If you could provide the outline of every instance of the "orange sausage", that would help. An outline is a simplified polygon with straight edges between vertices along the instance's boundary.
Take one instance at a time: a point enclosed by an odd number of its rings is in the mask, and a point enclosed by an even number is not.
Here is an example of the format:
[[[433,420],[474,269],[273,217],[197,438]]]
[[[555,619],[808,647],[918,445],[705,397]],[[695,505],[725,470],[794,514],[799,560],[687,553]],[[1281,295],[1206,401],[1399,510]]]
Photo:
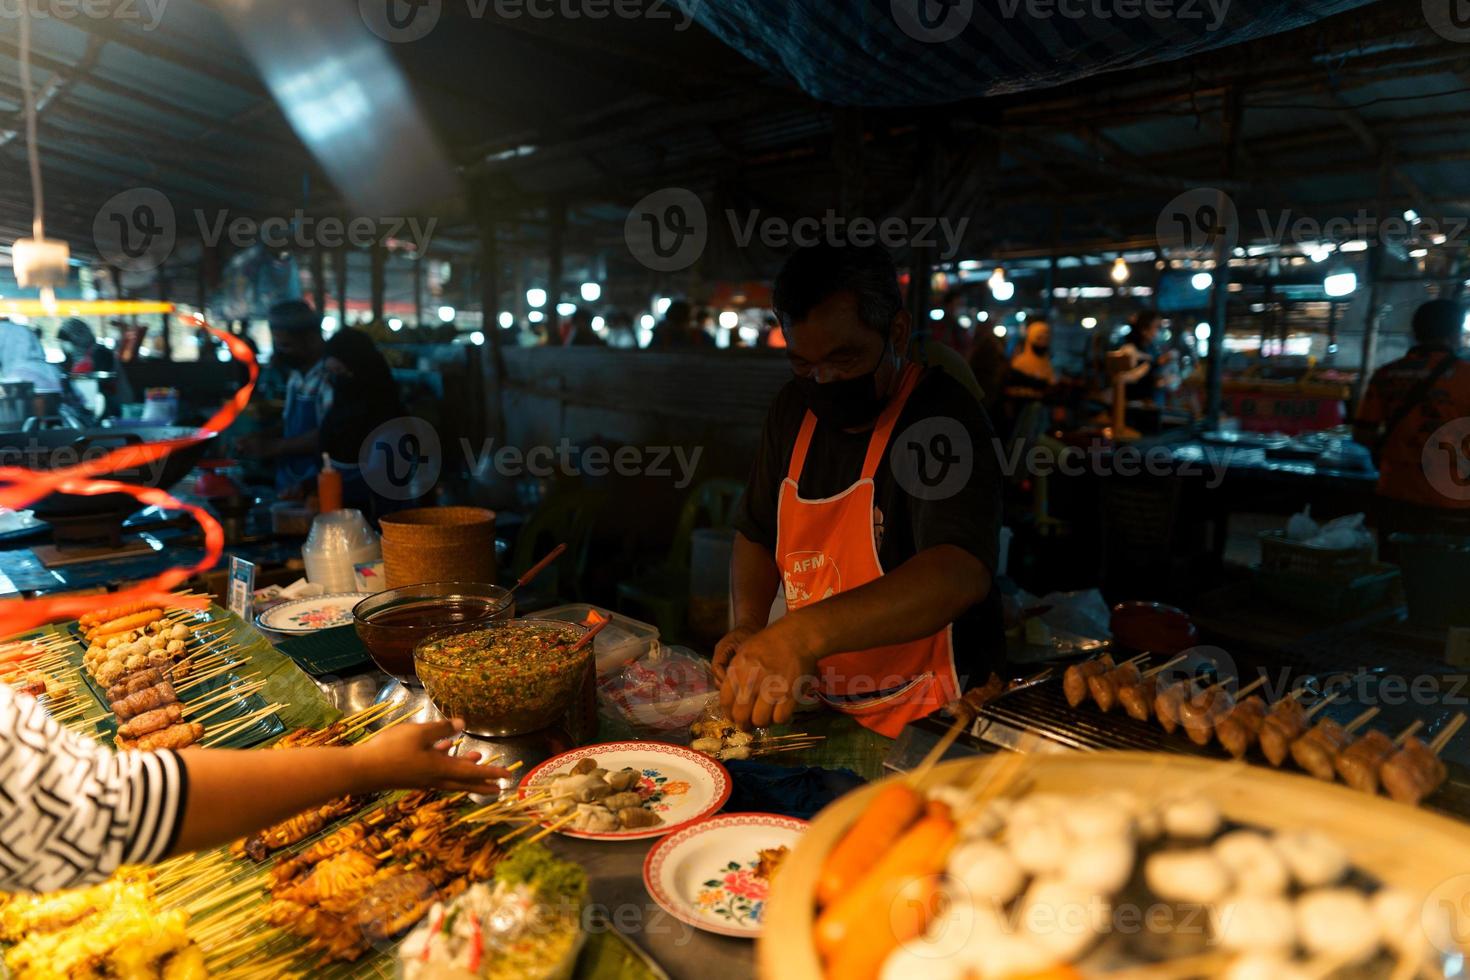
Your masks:
[[[824,863],[818,883],[817,894],[819,904],[825,907],[836,901],[858,882],[880,857],[886,844],[897,838],[919,815],[924,805],[923,797],[904,782],[896,782],[882,789],[829,855]]]
[[[155,608],[155,604],[147,603],[135,603],[100,609],[84,615],[78,619],[78,624],[85,632],[111,620]]]
[[[141,630],[163,616],[163,610],[156,608],[151,608],[143,611],[111,620],[101,625],[88,635],[88,639],[94,643],[102,642],[111,636],[135,630]]]
[[[924,934],[936,916],[941,899],[938,875],[925,875],[900,884],[887,915],[860,930],[840,947],[828,968],[827,977],[831,980],[872,980],[879,976],[884,963],[893,951],[903,944]]]
[[[893,905],[900,892],[916,878],[938,875],[944,868],[956,836],[955,823],[944,817],[924,817],[885,851],[878,849],[879,859],[866,876],[820,915],[816,925],[815,937],[818,950],[828,960],[834,959],[845,944],[876,924],[886,922],[893,913]]]

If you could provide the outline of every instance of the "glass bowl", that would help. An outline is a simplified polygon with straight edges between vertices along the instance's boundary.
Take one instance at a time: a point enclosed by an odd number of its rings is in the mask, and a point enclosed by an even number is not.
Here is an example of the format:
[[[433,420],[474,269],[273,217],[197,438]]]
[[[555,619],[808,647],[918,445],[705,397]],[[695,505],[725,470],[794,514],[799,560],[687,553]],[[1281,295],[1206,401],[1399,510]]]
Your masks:
[[[379,668],[405,683],[418,684],[414,667],[414,647],[443,630],[470,627],[513,617],[515,610],[514,597],[508,589],[485,583],[426,583],[381,592],[362,600],[353,608],[353,621],[358,636]]]
[[[436,708],[447,717],[463,718],[468,733],[492,738],[519,735],[547,728],[566,716],[579,697],[592,663],[591,645],[574,653],[569,650],[587,631],[571,624],[535,620],[508,620],[476,628],[443,633],[420,644],[413,653],[418,678]]]

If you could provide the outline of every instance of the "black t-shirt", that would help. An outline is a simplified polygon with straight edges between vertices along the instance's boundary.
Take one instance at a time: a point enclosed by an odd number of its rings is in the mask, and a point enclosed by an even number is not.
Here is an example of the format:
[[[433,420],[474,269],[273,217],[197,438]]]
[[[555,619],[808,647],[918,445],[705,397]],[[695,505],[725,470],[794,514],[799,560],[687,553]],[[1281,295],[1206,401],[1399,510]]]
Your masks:
[[[877,555],[885,573],[895,570],[919,552],[941,545],[955,545],[977,557],[993,574],[998,565],[999,531],[1002,519],[1002,482],[991,423],[983,409],[963,386],[939,369],[930,369],[920,378],[895,427],[893,442],[900,443],[897,457],[892,442],[874,479],[875,506],[883,517]],[[760,451],[734,522],[737,531],[775,552],[780,485],[786,477],[806,406],[794,382],[781,389],[768,413]],[[849,433],[818,422],[798,484],[803,499],[821,499],[841,493],[859,480],[872,432]],[[963,689],[983,684],[992,670],[1004,673],[1005,649],[999,591],[993,587],[987,597],[955,621],[953,637],[957,670]],[[922,458],[929,483],[915,483],[911,466],[914,441],[935,451]],[[905,479],[895,477],[895,460]],[[904,487],[920,488],[921,496]]]

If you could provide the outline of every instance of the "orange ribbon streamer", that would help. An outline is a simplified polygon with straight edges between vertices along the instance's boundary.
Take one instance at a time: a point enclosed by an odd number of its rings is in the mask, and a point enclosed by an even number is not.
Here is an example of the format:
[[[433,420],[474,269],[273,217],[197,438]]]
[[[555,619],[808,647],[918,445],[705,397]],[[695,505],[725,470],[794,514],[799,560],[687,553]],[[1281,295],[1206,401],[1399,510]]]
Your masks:
[[[197,325],[223,341],[236,360],[248,366],[248,382],[191,437],[125,446],[92,460],[65,468],[40,472],[20,467],[0,467],[0,508],[21,509],[54,492],[86,496],[119,493],[128,494],[144,505],[188,512],[199,524],[204,536],[204,556],[191,567],[174,567],[138,585],[101,599],[97,596],[60,596],[0,601],[0,636],[8,636],[56,621],[76,618],[97,608],[100,600],[110,605],[153,603],[169,608],[207,608],[209,597],[181,597],[171,592],[194,575],[215,567],[223,552],[224,534],[217,520],[204,508],[181,502],[164,491],[97,477],[154,462],[180,449],[213,438],[228,427],[248,405],[259,376],[259,366],[249,345],[235,335],[208,326],[202,316],[190,315]]]

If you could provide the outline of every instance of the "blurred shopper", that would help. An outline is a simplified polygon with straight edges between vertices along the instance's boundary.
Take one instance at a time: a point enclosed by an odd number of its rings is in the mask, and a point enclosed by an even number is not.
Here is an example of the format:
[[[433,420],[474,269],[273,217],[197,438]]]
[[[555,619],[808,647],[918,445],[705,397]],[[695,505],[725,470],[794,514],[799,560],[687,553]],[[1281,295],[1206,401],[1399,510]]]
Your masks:
[[[584,307],[578,307],[568,319],[568,325],[564,335],[563,346],[603,346],[603,342],[594,329],[592,323],[592,314]]]
[[[31,383],[36,394],[58,394],[61,390],[62,375],[58,368],[48,362],[40,340],[32,330],[9,319],[0,319],[0,383]]]
[[[1470,534],[1470,479],[1466,475],[1469,431],[1444,430],[1446,426],[1470,418],[1470,364],[1459,357],[1467,312],[1459,303],[1443,299],[1427,302],[1414,313],[1412,327],[1415,344],[1403,357],[1381,367],[1373,374],[1354,426],[1354,438],[1372,452],[1379,467],[1375,520],[1384,545],[1392,533],[1452,532]]]
[[[110,348],[100,343],[91,328],[82,319],[72,318],[65,321],[59,329],[58,338],[64,357],[63,367],[66,373],[72,375],[112,375],[108,378],[94,381],[96,391],[101,397],[100,411],[90,412],[100,418],[116,417],[121,412],[121,405],[131,400],[132,392],[125,375],[121,370],[116,353]],[[79,402],[93,401],[77,389],[88,382],[73,382],[71,396]]]
[[[1038,401],[1043,398],[1056,380],[1051,354],[1051,328],[1046,320],[1037,318],[1029,322],[1023,343],[1012,358],[1005,385],[1007,396]]]
[[[652,340],[649,346],[653,349],[677,349],[714,348],[714,341],[711,336],[698,328],[690,304],[684,301],[676,301],[671,303],[662,321],[655,327]]]
[[[324,362],[325,341],[322,333],[320,315],[302,300],[289,300],[275,304],[268,313],[273,347],[272,362],[288,373],[280,437],[250,436],[240,442],[241,454],[275,462],[275,483],[278,494],[296,498],[320,471],[321,424],[331,407],[333,394]]]
[[[1176,352],[1165,349],[1160,340],[1163,316],[1155,310],[1145,310],[1136,314],[1127,333],[1117,347],[1117,351],[1128,353],[1133,359],[1134,368],[1125,374],[1127,399],[1161,406],[1165,392],[1161,386],[1167,365],[1176,357]]]
[[[369,336],[358,329],[342,328],[325,344],[323,364],[332,392],[331,404],[321,422],[320,451],[330,457],[334,468],[342,473],[344,506],[361,510],[371,518],[390,511],[392,504],[375,493],[363,477],[361,464],[367,456],[378,450],[368,443],[370,436],[396,449],[398,433],[377,431],[393,419],[403,419],[407,415],[389,364]]]

